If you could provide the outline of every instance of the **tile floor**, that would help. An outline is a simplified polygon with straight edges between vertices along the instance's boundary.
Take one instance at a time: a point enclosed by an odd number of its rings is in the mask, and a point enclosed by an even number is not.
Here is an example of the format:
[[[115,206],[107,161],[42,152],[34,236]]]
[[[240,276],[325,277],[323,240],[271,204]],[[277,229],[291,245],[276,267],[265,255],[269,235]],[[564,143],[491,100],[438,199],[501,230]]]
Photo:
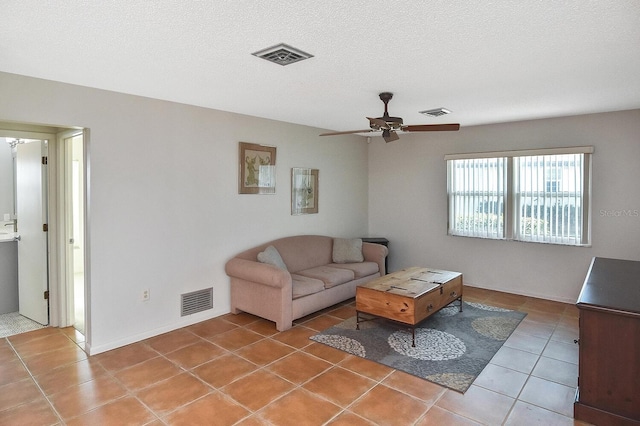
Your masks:
[[[352,300],[296,322],[295,328],[278,333],[272,323],[247,314],[222,316],[115,350],[89,357],[77,345],[83,337],[72,329],[48,328],[0,339],[0,425],[330,425],[560,425],[585,424],[572,419],[572,405],[577,379],[577,354],[578,310],[572,305],[466,287],[464,299],[524,311],[529,314],[464,395],[392,369],[311,341],[310,336],[355,314]]]

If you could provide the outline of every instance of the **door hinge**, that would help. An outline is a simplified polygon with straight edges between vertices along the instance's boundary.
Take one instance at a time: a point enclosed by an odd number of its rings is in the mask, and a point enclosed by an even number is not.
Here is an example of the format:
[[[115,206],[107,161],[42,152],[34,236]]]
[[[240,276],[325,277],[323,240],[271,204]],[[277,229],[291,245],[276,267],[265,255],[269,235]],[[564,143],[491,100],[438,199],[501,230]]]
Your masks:
[[[43,232],[48,232],[48,224],[43,224]]]
[[[42,165],[47,165],[48,163],[48,158],[47,156],[43,156],[42,159]]]
[[[44,291],[44,299],[47,300],[49,299],[49,291],[47,290],[48,291]]]

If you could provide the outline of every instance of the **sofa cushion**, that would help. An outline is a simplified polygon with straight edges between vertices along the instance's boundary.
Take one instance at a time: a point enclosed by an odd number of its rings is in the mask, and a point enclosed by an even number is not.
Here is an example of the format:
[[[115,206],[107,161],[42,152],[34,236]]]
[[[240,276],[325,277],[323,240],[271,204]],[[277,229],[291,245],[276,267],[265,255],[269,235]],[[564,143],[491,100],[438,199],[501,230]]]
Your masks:
[[[270,264],[284,270],[288,270],[281,256],[278,251],[275,247],[270,245],[270,246],[266,247],[264,251],[258,253],[257,258],[259,262],[263,263]]]
[[[310,278],[314,278],[322,281],[327,289],[353,280],[355,277],[354,271],[348,269],[331,267],[326,265],[312,268],[297,272],[298,275],[302,275]]]
[[[325,290],[324,282],[318,279],[308,277],[301,275],[295,274],[291,274],[292,282],[293,299],[312,294]]]
[[[294,273],[311,268],[324,265],[331,263],[333,237],[305,235],[307,236],[300,236],[288,237],[278,240],[272,241],[272,245],[277,248],[287,266],[289,271]]]
[[[362,239],[354,239],[334,238],[332,257],[334,263],[349,263],[362,262],[364,259],[362,252]]]
[[[337,263],[327,265],[336,268],[340,268],[347,269],[353,271],[355,275],[355,279],[357,279],[372,275],[380,272],[379,269],[378,264],[374,262],[361,262],[359,263],[349,263],[335,264]]]

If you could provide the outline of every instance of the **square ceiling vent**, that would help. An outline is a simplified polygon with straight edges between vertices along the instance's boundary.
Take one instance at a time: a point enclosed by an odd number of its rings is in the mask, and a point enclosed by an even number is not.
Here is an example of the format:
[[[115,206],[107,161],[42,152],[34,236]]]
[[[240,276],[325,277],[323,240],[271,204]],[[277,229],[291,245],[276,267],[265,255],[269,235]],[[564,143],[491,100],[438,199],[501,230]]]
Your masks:
[[[451,113],[451,111],[445,108],[440,107],[442,108],[430,109],[432,110],[419,111],[419,113],[433,117],[438,117]]]
[[[253,53],[251,54],[282,66],[287,65],[314,57],[312,55],[300,50],[283,43],[276,45]]]

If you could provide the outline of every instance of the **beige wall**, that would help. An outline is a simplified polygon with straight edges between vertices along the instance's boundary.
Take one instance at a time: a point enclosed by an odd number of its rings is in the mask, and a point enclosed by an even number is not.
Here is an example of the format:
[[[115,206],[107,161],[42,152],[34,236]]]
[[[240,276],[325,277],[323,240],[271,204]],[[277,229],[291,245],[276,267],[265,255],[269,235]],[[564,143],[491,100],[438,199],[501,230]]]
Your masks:
[[[223,264],[236,253],[274,238],[297,234],[321,234],[346,237],[367,234],[367,145],[364,138],[318,138],[318,129],[196,107],[13,75],[0,72],[0,120],[35,123],[58,126],[82,126],[90,129],[89,155],[90,159],[89,233],[88,248],[90,252],[90,347],[94,354],[229,311],[229,287]],[[240,141],[277,146],[277,189],[275,195],[238,195],[238,145]],[[290,216],[290,171],[292,167],[319,168],[319,214]],[[214,310],[181,318],[179,306],[180,294],[208,287],[214,287]],[[148,288],[151,294],[150,301],[141,302],[141,291]]]
[[[638,187],[640,180],[640,110],[519,122],[462,128],[459,132],[403,135],[400,141],[388,144],[378,140],[370,145],[369,160],[369,206],[370,232],[386,236],[390,241],[390,269],[394,270],[413,265],[425,265],[463,272],[466,283],[476,286],[573,303],[577,298],[592,256],[640,260],[640,191]],[[445,154],[454,153],[574,146],[593,145],[592,247],[586,248],[447,236],[447,207]]]

